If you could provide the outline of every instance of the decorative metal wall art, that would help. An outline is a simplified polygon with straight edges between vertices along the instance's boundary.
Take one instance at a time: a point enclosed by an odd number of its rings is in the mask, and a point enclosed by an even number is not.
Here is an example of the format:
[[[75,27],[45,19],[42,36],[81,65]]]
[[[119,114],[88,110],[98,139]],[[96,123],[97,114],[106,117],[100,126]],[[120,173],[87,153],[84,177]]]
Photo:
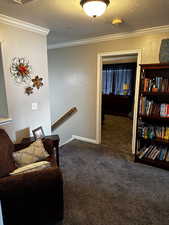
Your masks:
[[[15,57],[12,61],[12,65],[11,66],[10,71],[16,82],[20,84],[27,84],[31,79],[31,67],[29,63],[29,61],[28,61],[24,58]]]
[[[33,87],[37,87],[35,88],[40,89],[40,87],[44,86],[43,85],[42,81],[43,79],[44,78],[39,78],[39,76],[36,76],[33,80],[32,78],[33,86]]]
[[[10,72],[12,76],[16,82],[16,83],[24,86],[25,88],[25,94],[29,95],[28,96],[34,93],[34,88],[36,88],[39,90],[43,85],[43,78],[38,77],[40,76],[34,76],[36,77],[32,78],[33,74],[32,73],[32,68],[29,63],[29,61],[24,58],[15,57],[12,61],[12,64],[10,68]]]
[[[33,88],[31,87],[27,87],[26,89],[25,87],[25,92],[28,96],[32,94],[33,94]]]

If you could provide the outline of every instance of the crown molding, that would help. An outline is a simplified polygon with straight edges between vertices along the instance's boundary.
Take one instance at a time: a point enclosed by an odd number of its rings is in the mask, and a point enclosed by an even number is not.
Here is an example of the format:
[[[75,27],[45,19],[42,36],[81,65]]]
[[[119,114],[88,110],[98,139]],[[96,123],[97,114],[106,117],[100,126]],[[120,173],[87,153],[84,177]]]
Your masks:
[[[19,20],[12,17],[7,16],[2,14],[0,14],[0,23],[1,23],[13,26],[19,28],[29,31],[37,33],[43,35],[48,35],[49,31],[49,29],[41,27],[40,26],[25,22],[26,21]]]
[[[133,37],[141,36],[145,34],[158,33],[165,32],[169,32],[169,25],[163,25],[165,26],[160,26],[149,28],[136,30],[136,31],[121,33],[105,35],[100,36],[92,38],[78,40],[70,42],[66,42],[55,44],[48,45],[48,49],[54,49],[59,48],[70,47],[84,45],[95,43],[96,43],[113,40],[128,38]]]

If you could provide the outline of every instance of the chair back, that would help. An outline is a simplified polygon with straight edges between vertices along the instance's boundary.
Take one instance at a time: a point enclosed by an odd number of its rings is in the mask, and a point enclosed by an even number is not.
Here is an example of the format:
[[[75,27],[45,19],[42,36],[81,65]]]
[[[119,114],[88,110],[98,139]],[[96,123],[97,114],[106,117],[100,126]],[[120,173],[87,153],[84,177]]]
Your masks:
[[[12,154],[14,150],[14,145],[5,131],[6,130],[0,129],[0,177],[2,177],[6,176],[16,168],[15,163],[13,159]]]

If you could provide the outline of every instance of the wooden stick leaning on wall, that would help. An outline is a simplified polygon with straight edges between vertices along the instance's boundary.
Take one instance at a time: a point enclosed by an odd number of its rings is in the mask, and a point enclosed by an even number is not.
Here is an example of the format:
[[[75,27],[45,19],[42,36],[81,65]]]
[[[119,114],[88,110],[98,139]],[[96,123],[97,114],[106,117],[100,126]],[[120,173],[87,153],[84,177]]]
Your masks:
[[[78,111],[76,107],[74,107],[72,108],[57,120],[54,122],[53,122],[51,127],[53,132],[53,130],[54,130],[61,125],[67,120],[71,117]]]

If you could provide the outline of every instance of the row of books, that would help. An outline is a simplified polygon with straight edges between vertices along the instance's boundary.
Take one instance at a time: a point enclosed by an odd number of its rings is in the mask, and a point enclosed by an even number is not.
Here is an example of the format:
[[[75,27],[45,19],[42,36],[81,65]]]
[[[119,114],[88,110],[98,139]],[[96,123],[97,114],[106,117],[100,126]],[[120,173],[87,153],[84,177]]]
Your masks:
[[[143,81],[143,86],[142,90],[145,92],[169,92],[169,79],[168,79],[161,77],[156,77],[151,79],[149,78],[145,78]]]
[[[167,146],[155,145],[151,145],[147,146],[149,147],[145,146],[139,150],[138,155],[139,159],[147,158],[148,159],[155,160],[159,160],[169,162],[169,150]]]
[[[145,139],[160,139],[169,140],[169,127],[165,126],[155,126],[144,124],[142,124],[138,126],[138,132],[139,136],[144,138]]]
[[[139,113],[140,115],[156,117],[160,117],[169,118],[169,104],[160,104],[156,103],[153,101],[148,100],[147,97],[145,97],[141,96],[140,99],[139,109]]]

